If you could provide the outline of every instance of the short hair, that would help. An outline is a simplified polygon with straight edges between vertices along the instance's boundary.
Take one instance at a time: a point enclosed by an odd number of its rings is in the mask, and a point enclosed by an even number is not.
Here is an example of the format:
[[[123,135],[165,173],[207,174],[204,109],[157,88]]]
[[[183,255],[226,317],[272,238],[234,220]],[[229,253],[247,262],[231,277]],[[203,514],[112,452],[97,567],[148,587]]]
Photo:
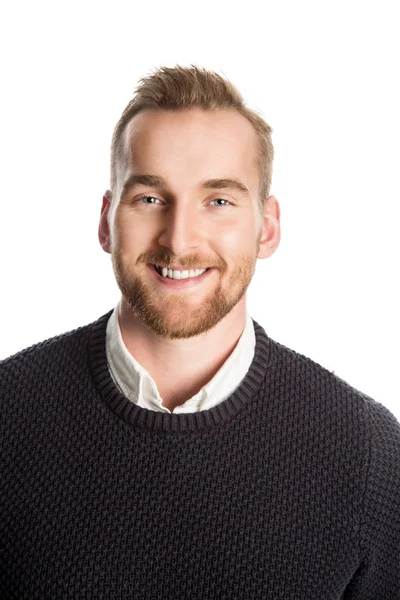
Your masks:
[[[197,107],[207,110],[216,111],[227,108],[234,108],[251,123],[257,136],[258,144],[256,151],[256,163],[259,173],[259,201],[261,210],[270,191],[274,153],[271,137],[272,129],[258,112],[247,107],[242,96],[236,87],[228,80],[216,73],[196,66],[192,64],[189,68],[177,65],[173,67],[160,67],[149,75],[140,79],[133,98],[125,108],[113,132],[111,147],[111,169],[110,186],[113,193],[117,186],[117,176],[118,166],[126,161],[125,151],[124,134],[127,125],[133,117],[146,108],[177,111]]]

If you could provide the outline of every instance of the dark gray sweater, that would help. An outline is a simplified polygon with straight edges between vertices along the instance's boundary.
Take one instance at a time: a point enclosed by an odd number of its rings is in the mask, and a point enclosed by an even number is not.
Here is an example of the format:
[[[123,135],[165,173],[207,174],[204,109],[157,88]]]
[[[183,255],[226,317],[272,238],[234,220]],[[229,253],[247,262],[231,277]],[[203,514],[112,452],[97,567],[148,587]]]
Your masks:
[[[105,331],[111,311],[94,323],[28,348],[0,363],[0,599],[85,599],[320,600],[400,600],[400,425],[390,411],[317,363],[271,339],[255,320],[256,349],[248,374],[234,394],[209,411],[177,415],[149,411],[133,404],[116,388],[108,368],[105,350]]]

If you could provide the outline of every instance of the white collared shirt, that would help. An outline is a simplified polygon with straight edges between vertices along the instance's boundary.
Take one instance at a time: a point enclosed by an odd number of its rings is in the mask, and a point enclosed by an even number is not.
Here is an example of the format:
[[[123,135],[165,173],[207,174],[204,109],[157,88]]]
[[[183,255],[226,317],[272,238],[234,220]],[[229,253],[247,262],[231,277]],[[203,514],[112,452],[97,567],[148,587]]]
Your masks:
[[[119,302],[108,320],[106,335],[106,350],[109,369],[116,384],[127,398],[139,406],[153,411],[171,413],[169,409],[162,405],[162,399],[159,394],[156,384],[148,372],[135,360],[126,347],[121,334],[118,318]],[[250,315],[246,310],[246,324],[239,341],[230,355],[212,379],[194,396],[175,408],[172,413],[190,413],[210,409],[223,401],[235,391],[247,373],[254,356],[255,344],[255,336],[253,323]]]

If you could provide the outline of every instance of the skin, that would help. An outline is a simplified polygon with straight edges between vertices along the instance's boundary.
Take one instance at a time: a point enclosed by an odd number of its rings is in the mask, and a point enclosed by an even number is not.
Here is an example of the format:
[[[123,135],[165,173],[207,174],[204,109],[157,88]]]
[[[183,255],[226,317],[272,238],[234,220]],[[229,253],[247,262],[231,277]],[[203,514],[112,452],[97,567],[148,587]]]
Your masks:
[[[218,371],[234,349],[245,327],[246,313],[246,291],[254,273],[257,258],[266,258],[273,254],[280,242],[280,206],[275,196],[268,196],[261,213],[258,200],[259,176],[255,160],[257,138],[251,124],[234,109],[225,109],[216,113],[197,108],[191,108],[181,112],[147,109],[136,115],[128,124],[125,134],[126,164],[120,165],[117,189],[104,193],[99,228],[99,241],[104,251],[111,254],[115,277],[122,293],[119,316],[122,337],[128,350],[149,373],[156,384],[164,405],[171,411],[197,393]],[[189,268],[214,267],[203,282],[192,289],[173,289],[159,283],[147,266],[152,263]],[[200,182],[210,178],[238,179],[249,189],[250,197],[235,189],[199,189]],[[131,174],[155,174],[163,177],[167,184],[164,189],[141,184],[124,191],[123,184]]]

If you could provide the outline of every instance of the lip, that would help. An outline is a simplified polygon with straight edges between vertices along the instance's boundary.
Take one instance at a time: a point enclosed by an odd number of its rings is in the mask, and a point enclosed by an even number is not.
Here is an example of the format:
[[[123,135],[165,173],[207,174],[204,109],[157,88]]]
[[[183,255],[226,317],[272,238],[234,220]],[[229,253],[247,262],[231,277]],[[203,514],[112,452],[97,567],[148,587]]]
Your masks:
[[[166,287],[174,289],[190,289],[196,287],[202,283],[209,275],[215,268],[209,268],[206,272],[201,275],[197,277],[190,277],[186,279],[178,280],[171,279],[167,277],[164,277],[158,274],[153,265],[149,264],[147,266],[153,277]]]

